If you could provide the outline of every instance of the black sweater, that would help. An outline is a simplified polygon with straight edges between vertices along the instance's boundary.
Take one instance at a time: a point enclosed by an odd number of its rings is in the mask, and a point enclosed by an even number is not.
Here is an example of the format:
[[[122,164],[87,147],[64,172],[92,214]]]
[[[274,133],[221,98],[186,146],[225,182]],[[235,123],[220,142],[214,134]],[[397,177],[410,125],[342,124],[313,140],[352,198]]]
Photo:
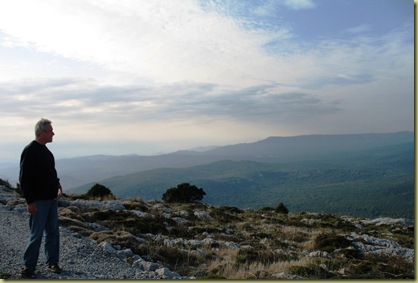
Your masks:
[[[36,141],[32,141],[29,145],[26,146],[22,152],[20,160],[20,170],[19,179],[24,198],[28,204],[32,203],[37,200],[47,200],[56,199],[59,185],[59,181],[55,167],[55,160],[53,155],[46,146],[41,144]]]

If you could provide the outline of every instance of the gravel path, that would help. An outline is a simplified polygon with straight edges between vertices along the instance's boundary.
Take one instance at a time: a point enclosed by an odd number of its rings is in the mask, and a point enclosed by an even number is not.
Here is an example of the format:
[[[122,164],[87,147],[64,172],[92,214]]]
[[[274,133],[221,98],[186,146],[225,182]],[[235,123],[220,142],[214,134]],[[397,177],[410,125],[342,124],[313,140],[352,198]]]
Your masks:
[[[136,270],[126,263],[117,258],[105,255],[101,248],[96,244],[90,240],[83,237],[78,237],[66,228],[60,228],[61,236],[61,256],[60,265],[63,269],[62,274],[55,274],[46,271],[44,251],[42,246],[36,275],[40,279],[118,279],[137,278]],[[0,272],[10,275],[9,279],[15,279],[19,277],[22,266],[22,259],[23,255],[29,235],[28,214],[24,212],[8,211],[1,209],[0,214]]]
[[[64,271],[60,274],[51,273],[46,270],[44,251],[43,247],[41,248],[36,275],[37,279],[160,279],[155,272],[147,272],[134,267],[123,261],[118,258],[107,255],[102,250],[95,242],[87,238],[79,236],[66,228],[61,227],[60,266]],[[10,210],[11,207],[0,204],[0,274],[6,275],[8,279],[19,279],[21,270],[23,254],[27,243],[29,234],[28,213],[24,211],[24,206],[19,209]]]

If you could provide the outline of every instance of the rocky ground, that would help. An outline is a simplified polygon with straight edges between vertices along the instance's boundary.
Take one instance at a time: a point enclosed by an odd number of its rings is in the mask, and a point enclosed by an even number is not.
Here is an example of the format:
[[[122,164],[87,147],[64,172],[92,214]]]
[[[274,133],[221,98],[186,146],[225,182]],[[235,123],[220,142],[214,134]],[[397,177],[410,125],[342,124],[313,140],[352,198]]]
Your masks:
[[[46,272],[43,254],[40,258],[36,276],[41,279],[275,279],[415,279],[414,234],[414,224],[404,219],[364,219],[322,214],[301,213],[295,214],[280,214],[269,208],[257,211],[243,210],[233,207],[215,207],[203,204],[169,204],[157,201],[148,202],[138,199],[104,201],[79,199],[69,196],[60,199],[61,247],[61,265],[64,270],[60,275]],[[0,190],[0,278],[18,279],[28,235],[28,216],[24,202],[14,190],[3,186]]]
[[[146,261],[139,256],[127,251],[117,251],[108,243],[103,242],[99,245],[97,242],[72,231],[64,227],[60,227],[61,245],[61,260],[60,265],[63,269],[63,272],[59,274],[51,273],[46,270],[44,251],[42,246],[36,274],[36,279],[194,279],[191,277],[183,277],[176,273],[171,271],[163,265]],[[28,223],[29,215],[23,202],[14,192],[3,187],[0,192],[0,278],[11,279],[19,279],[22,266],[22,256],[25,249],[29,234]],[[129,255],[132,263],[128,263],[126,259]]]

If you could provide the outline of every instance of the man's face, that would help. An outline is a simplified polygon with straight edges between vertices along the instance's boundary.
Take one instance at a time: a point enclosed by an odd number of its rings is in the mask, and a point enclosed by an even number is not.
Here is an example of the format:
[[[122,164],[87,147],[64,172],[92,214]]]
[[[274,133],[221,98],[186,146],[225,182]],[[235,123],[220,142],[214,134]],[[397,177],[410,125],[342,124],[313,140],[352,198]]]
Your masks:
[[[51,125],[48,125],[46,131],[42,131],[41,134],[42,140],[43,140],[45,144],[51,142],[52,142],[54,134],[53,129]]]

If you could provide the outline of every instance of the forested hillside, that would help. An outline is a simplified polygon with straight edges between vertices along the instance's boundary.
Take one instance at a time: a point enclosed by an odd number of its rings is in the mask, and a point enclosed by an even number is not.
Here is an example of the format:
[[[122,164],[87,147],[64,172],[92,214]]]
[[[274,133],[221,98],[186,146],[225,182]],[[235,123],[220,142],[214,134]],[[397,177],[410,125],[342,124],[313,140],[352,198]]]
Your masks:
[[[410,218],[414,218],[414,146],[412,142],[398,145],[389,145],[340,153],[323,154],[304,160],[288,161],[270,160],[265,162],[224,160],[209,164],[182,168],[166,168],[144,171],[99,181],[109,187],[118,197],[140,197],[146,199],[159,199],[166,190],[186,181],[202,188],[207,193],[202,202],[214,205],[224,205],[256,209],[264,207],[275,207],[280,202],[284,202],[291,212],[310,212],[331,213],[365,217],[378,217],[382,216]],[[85,192],[93,183],[74,189],[73,192]]]

